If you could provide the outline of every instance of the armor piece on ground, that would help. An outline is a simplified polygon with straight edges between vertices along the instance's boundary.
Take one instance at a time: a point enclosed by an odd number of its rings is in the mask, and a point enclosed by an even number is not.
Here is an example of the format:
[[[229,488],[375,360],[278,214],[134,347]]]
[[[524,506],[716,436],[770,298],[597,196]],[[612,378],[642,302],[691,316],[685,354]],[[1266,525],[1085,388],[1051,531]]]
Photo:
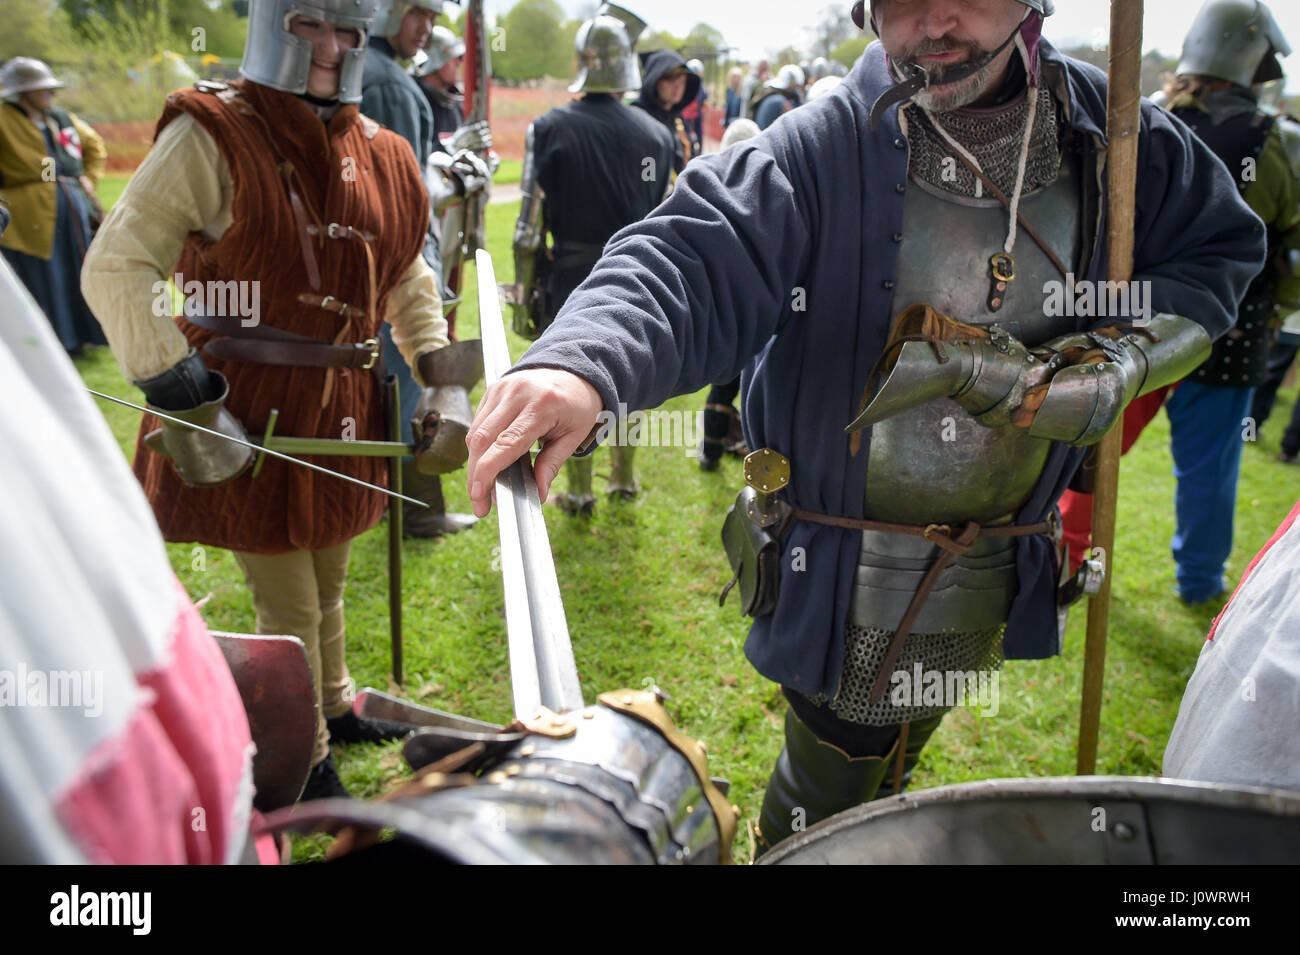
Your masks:
[[[453,31],[443,25],[436,25],[432,28],[430,38],[425,48],[427,57],[417,70],[417,76],[422,77],[441,69],[446,63],[465,56],[465,44]]]
[[[416,8],[430,11],[436,16],[444,10],[443,0],[380,0],[375,16],[373,31],[374,35],[389,38],[395,37],[400,31],[402,22],[407,12]]]
[[[557,505],[568,514],[594,515],[596,499],[592,490],[593,461],[591,455],[580,457],[570,457],[565,464],[568,491],[557,499]]]
[[[760,856],[789,837],[850,807],[872,800],[894,769],[900,735],[895,735],[892,742],[878,755],[851,757],[843,750],[822,740],[789,709],[785,718],[785,741],[765,793],[756,834]],[[941,714],[910,726],[908,750],[918,753],[942,720]]]
[[[525,150],[520,182],[521,204],[516,224],[513,244],[516,282],[503,290],[512,314],[512,325],[515,333],[534,341],[549,324],[555,312],[547,303],[546,286],[550,276],[551,253],[546,244],[543,217],[544,194],[537,180],[537,163],[535,153],[535,124],[530,123],[525,136]]]
[[[0,71],[0,95],[5,101],[16,103],[21,93],[64,88],[65,84],[57,78],[50,67],[44,62],[35,58],[18,56],[9,60]]]
[[[951,397],[982,425],[997,427],[1013,424],[1035,437],[1082,446],[1100,441],[1132,399],[1183,378],[1209,355],[1212,341],[1202,326],[1180,316],[1158,314],[1148,324],[1129,331],[1074,333],[1048,342],[1031,351],[997,324],[990,326],[988,340],[929,342],[909,341],[902,345],[888,379],[849,430],[865,427],[940,397]]]
[[[293,94],[306,94],[313,49],[311,41],[288,32],[290,18],[296,15],[329,23],[336,27],[356,29],[360,34],[357,47],[343,52],[339,74],[338,102],[355,103],[361,99],[366,44],[379,0],[250,0],[246,43],[240,69],[241,75],[255,83]]]
[[[576,79],[567,89],[573,93],[621,93],[641,87],[641,75],[637,58],[634,53],[637,40],[647,24],[630,11],[611,3],[604,3],[596,11],[592,18],[581,25],[575,37],[578,66]]]
[[[1180,75],[1201,75],[1227,80],[1243,87],[1276,79],[1283,75],[1276,56],[1290,56],[1291,49],[1268,7],[1257,0],[1209,0],[1198,13],[1185,38],[1176,73]]]
[[[263,813],[294,804],[302,793],[309,774],[316,728],[315,701],[311,672],[303,643],[296,637],[240,634],[211,631],[229,666],[244,707],[256,752],[253,759],[254,806]]]
[[[1014,192],[1029,106],[1028,97],[1022,96],[1008,106],[991,109],[961,109],[944,112],[938,119],[912,104],[903,108],[904,129],[909,143],[909,173],[913,178],[951,194],[973,198],[987,194],[972,171],[955,158],[953,148],[935,128],[936,121],[976,159],[981,170],[1009,196]],[[1055,97],[1045,83],[1035,90],[1038,98],[1025,166],[1023,191],[1027,195],[1054,182],[1061,167],[1060,123]]]
[[[249,447],[161,418],[161,428],[147,434],[143,440],[154,451],[171,459],[186,485],[190,487],[210,487],[224,484],[240,476],[253,464],[254,452]],[[221,373],[209,371],[210,380],[220,388],[216,397],[191,409],[164,409],[150,404],[150,410],[163,411],[172,417],[245,442],[249,440],[242,424],[225,407],[230,387]]]
[[[941,714],[962,701],[950,698],[925,702],[924,687],[917,678],[933,672],[943,674],[942,688],[966,689],[973,700],[980,681],[1002,666],[1001,636],[1004,628],[1001,622],[1013,594],[1007,593],[1000,603],[1003,613],[995,625],[977,630],[934,632],[914,632],[909,634],[891,680],[891,686],[879,703],[870,702],[872,688],[894,637],[894,631],[852,623],[846,625],[844,661],[838,693],[832,701],[821,695],[808,698],[816,705],[826,705],[843,721],[872,726],[896,725]],[[1010,564],[1010,574],[1000,572],[994,581],[1005,591],[1007,583],[1014,584],[1014,553],[1006,546],[1000,558]],[[990,601],[978,592],[967,592],[966,602],[985,617]],[[885,592],[887,597],[897,596],[906,606],[916,588],[914,584],[908,591]],[[881,577],[878,568],[860,568],[858,588],[876,598],[880,593],[863,585],[861,570],[871,570]],[[932,595],[922,613],[935,612],[936,598]],[[854,607],[864,607],[866,600],[854,600]],[[877,620],[887,614],[870,614]]]
[[[339,841],[352,848],[355,861],[433,860],[463,864],[535,863],[714,864],[728,861],[736,814],[708,776],[703,747],[678,732],[653,691],[619,691],[600,695],[600,703],[570,714],[568,736],[528,735],[476,777],[459,769],[455,756],[444,773],[431,766],[420,778],[382,802],[324,801],[267,819],[270,828],[300,831],[353,829]],[[376,837],[384,826],[397,829],[396,839],[380,844]]]
[[[483,376],[482,342],[478,339],[457,342],[418,357],[418,369],[426,387],[411,421],[416,466],[423,474],[436,475],[456,470],[464,464],[468,456],[466,439],[473,414],[469,392]]]
[[[639,493],[640,487],[633,473],[633,462],[635,447],[631,445],[610,444],[611,460],[611,474],[606,492],[612,497],[617,496],[625,500],[631,500]]]
[[[1292,792],[1143,777],[1096,776],[1031,779],[1000,779],[946,786],[859,806],[796,835],[763,858],[763,864],[1267,864],[1291,863],[1300,853],[1300,796]],[[1104,810],[1105,830],[1096,832],[1086,821],[1099,817],[1096,810]]]

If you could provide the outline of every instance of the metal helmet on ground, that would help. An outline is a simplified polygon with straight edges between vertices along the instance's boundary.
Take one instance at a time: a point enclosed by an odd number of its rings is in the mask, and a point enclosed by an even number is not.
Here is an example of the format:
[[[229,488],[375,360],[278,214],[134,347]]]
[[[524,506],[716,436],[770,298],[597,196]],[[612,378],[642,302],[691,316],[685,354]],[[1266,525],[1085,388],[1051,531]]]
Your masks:
[[[1181,75],[1200,75],[1226,80],[1245,87],[1279,78],[1283,75],[1276,55],[1289,56],[1291,49],[1268,7],[1257,0],[1208,0],[1197,15],[1186,36],[1176,74]]]
[[[581,25],[575,37],[575,45],[578,57],[578,71],[574,82],[567,90],[574,93],[613,93],[639,89],[642,81],[638,61],[634,53],[636,42],[646,26],[645,22],[629,11],[612,3],[604,3],[596,11],[592,18]]]
[[[429,10],[436,16],[442,12],[444,7],[443,0],[381,0],[375,16],[373,35],[389,38],[396,36],[400,31],[402,22],[407,12],[414,8]]]
[[[1017,0],[1022,4],[1039,13],[1044,17],[1049,16],[1054,12],[1054,0]],[[851,15],[854,22],[860,29],[865,28],[867,19],[864,13],[865,0],[858,0],[852,5]],[[874,0],[871,1],[874,6]]]
[[[250,0],[246,44],[239,72],[248,80],[281,91],[297,94],[306,93],[313,52],[311,41],[290,33],[289,24],[294,15],[327,23],[337,28],[356,29],[360,35],[357,47],[344,52],[339,77],[338,101],[342,103],[360,102],[366,43],[376,11],[377,0]]]
[[[416,75],[422,77],[437,71],[449,62],[464,56],[466,51],[465,43],[450,29],[441,25],[436,25],[432,29],[429,41],[425,48],[427,57],[417,68]]]
[[[65,84],[56,77],[50,67],[41,60],[27,57],[13,57],[0,70],[0,93],[6,101],[17,102],[20,93],[63,88]]]

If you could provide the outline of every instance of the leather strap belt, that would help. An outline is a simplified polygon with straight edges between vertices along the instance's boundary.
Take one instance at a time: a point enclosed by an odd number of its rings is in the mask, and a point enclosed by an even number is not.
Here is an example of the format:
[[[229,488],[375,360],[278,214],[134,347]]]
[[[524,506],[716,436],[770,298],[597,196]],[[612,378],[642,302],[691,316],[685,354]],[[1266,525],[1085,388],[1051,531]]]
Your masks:
[[[203,350],[219,359],[259,363],[311,367],[372,369],[380,358],[381,346],[377,337],[358,343],[354,342],[333,344],[288,331],[263,325],[245,326],[239,317],[198,315],[185,316],[190,323],[228,337],[210,341]]]
[[[922,579],[896,630],[871,690],[870,701],[873,705],[881,700],[909,635],[940,575],[955,557],[968,553],[979,539],[1003,537],[1022,537],[1055,532],[1057,524],[1053,512],[1053,519],[1032,525],[1003,525],[984,527],[975,522],[969,522],[956,530],[949,524],[909,525],[850,518],[824,514],[794,507],[791,513],[797,519],[848,529],[877,531],[923,537],[940,548],[940,552]]]
[[[553,248],[551,268],[556,271],[561,271],[595,264],[600,258],[603,252],[603,245],[565,241],[557,241]]]

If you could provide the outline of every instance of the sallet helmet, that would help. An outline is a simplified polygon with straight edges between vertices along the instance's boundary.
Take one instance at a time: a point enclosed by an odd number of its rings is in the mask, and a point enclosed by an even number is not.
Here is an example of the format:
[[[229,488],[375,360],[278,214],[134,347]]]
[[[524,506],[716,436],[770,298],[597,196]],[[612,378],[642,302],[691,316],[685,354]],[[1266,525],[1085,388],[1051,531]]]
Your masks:
[[[240,73],[248,80],[281,91],[297,94],[306,93],[313,50],[311,41],[288,32],[289,24],[294,15],[329,23],[336,27],[356,29],[359,33],[358,47],[344,52],[339,77],[338,100],[342,103],[360,102],[366,42],[376,13],[377,0],[250,0],[246,42]]]
[[[1208,0],[1198,13],[1185,39],[1176,73],[1180,75],[1200,75],[1226,80],[1245,87],[1279,78],[1283,75],[1276,55],[1288,56],[1292,50],[1267,6],[1257,0]]]
[[[437,15],[441,13],[444,7],[443,0],[380,0],[375,19],[373,30],[374,35],[387,38],[395,37],[400,31],[402,22],[407,12],[414,8],[426,9]]]
[[[441,25],[436,25],[432,29],[429,41],[425,48],[426,58],[417,66],[416,75],[422,77],[441,69],[446,63],[464,56],[466,51],[465,43],[450,29]]]
[[[637,58],[634,53],[636,42],[646,26],[645,22],[629,11],[612,3],[604,3],[596,11],[592,19],[583,23],[576,34],[575,45],[578,57],[578,71],[574,82],[567,89],[573,93],[614,93],[637,89],[641,86],[641,75]]]

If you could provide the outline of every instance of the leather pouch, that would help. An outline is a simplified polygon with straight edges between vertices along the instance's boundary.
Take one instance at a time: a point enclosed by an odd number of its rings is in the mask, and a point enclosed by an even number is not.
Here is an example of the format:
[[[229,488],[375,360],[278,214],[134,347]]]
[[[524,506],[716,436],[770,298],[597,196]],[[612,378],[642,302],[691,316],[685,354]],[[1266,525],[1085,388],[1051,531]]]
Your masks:
[[[789,519],[764,527],[751,517],[758,492],[747,486],[740,491],[735,502],[728,510],[722,529],[722,541],[734,576],[719,595],[719,604],[723,606],[732,588],[739,584],[742,612],[754,617],[769,615],[775,607],[779,588],[780,563],[782,551],[781,538]]]

